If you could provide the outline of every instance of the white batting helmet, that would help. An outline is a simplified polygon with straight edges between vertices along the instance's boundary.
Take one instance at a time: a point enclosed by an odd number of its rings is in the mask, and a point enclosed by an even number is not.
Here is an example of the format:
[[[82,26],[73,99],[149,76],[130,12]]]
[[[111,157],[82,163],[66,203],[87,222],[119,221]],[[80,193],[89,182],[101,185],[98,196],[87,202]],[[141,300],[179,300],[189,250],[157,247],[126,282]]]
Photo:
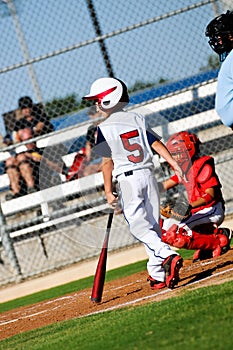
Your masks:
[[[108,78],[102,78],[95,80],[91,86],[90,93],[87,95],[83,97],[83,99],[90,100],[94,100],[104,109],[110,109],[114,107],[120,102],[126,103],[126,105],[129,101],[129,98],[127,90],[127,88],[124,82],[116,78],[106,77]]]

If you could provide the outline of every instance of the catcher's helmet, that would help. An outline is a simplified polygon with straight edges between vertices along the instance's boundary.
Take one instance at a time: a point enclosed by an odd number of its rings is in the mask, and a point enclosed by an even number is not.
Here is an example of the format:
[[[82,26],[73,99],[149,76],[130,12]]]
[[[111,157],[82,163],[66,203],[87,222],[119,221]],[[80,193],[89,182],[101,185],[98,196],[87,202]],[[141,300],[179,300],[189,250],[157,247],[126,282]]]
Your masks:
[[[184,171],[186,171],[190,162],[193,158],[193,157],[199,153],[199,146],[201,142],[200,141],[196,135],[188,132],[189,131],[184,131],[173,134],[170,138],[169,138],[166,145],[171,154],[175,157],[177,161]]]
[[[96,101],[103,109],[107,110],[113,108],[120,102],[125,105],[129,102],[129,98],[127,88],[124,82],[116,78],[106,77],[108,78],[102,78],[95,80],[91,86],[90,93],[82,98],[84,99]]]
[[[214,51],[220,55],[220,61],[223,61],[227,54],[232,50],[233,46],[233,42],[230,38],[230,33],[233,37],[233,11],[228,10],[226,13],[216,17],[207,25],[205,33],[206,36],[209,37],[209,44]]]

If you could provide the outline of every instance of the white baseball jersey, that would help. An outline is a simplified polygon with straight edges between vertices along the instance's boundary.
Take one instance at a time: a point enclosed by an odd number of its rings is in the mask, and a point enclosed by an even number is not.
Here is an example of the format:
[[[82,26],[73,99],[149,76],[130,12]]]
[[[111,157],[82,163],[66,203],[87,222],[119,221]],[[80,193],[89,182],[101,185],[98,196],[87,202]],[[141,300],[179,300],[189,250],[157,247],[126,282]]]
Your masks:
[[[145,117],[136,113],[120,111],[112,114],[103,122],[98,126],[97,145],[96,153],[103,157],[108,157],[112,158],[114,165],[114,170],[113,175],[117,178],[123,212],[131,233],[134,237],[144,244],[146,250],[149,257],[147,265],[148,272],[150,276],[158,281],[165,281],[165,272],[161,265],[164,259],[175,253],[168,245],[162,242],[161,237],[161,229],[159,223],[160,212],[159,211],[159,193],[157,183],[154,175],[152,158],[153,154],[150,146],[156,141],[161,138],[150,129],[146,122]]]
[[[99,125],[96,148],[96,153],[103,157],[109,157],[113,159],[114,165],[114,170],[113,175],[116,177],[121,174],[129,171],[149,168],[153,168],[152,158],[153,154],[150,145],[155,141],[161,138],[147,125],[145,117],[134,112],[129,112],[121,111],[112,114],[103,122]]]

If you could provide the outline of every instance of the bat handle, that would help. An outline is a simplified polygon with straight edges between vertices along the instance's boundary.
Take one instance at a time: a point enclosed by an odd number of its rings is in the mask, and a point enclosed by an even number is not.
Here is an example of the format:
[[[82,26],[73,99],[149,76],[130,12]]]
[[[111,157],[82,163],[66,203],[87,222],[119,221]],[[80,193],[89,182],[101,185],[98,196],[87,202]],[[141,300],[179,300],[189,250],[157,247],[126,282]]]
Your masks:
[[[113,209],[109,214],[108,218],[107,227],[107,231],[109,231],[111,227],[114,213]]]

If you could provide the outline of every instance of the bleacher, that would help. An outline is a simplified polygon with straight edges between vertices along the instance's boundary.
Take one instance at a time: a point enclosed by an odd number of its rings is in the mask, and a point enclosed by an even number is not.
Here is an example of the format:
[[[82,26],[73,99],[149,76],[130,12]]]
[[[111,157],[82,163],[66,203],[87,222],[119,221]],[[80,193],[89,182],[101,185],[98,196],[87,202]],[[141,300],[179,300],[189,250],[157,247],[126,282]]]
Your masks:
[[[228,128],[224,127],[214,109],[214,98],[216,86],[216,77],[217,71],[213,71],[168,85],[162,89],[160,87],[145,91],[133,95],[128,109],[136,111],[143,114],[150,119],[150,126],[163,137],[165,142],[172,133],[187,129],[199,134],[204,141],[202,146],[203,152],[211,150],[213,155],[222,154],[232,148],[232,139],[233,135]],[[9,187],[9,181],[6,174],[0,174],[1,204],[2,220],[4,233],[8,235],[9,240],[24,239],[29,235],[41,235],[41,233],[61,223],[65,225],[78,218],[87,219],[99,211],[100,216],[106,214],[107,207],[103,190],[103,180],[101,172],[90,176],[69,182],[61,177],[62,184],[27,195],[27,200],[22,200],[22,197],[8,201],[4,201],[4,196]],[[92,123],[88,120],[82,123],[72,125],[35,139],[38,148],[64,143],[68,144],[75,139],[75,145],[84,145],[87,128]],[[71,164],[78,149],[70,147],[67,154],[63,158],[68,168]],[[1,150],[0,155],[0,161],[3,162],[9,155],[10,150],[16,146],[11,146]],[[55,209],[51,204],[55,203],[62,200],[63,207]],[[157,175],[160,176],[160,160],[157,164]],[[17,151],[23,150],[25,142],[17,147]],[[220,142],[223,137],[225,142]]]

